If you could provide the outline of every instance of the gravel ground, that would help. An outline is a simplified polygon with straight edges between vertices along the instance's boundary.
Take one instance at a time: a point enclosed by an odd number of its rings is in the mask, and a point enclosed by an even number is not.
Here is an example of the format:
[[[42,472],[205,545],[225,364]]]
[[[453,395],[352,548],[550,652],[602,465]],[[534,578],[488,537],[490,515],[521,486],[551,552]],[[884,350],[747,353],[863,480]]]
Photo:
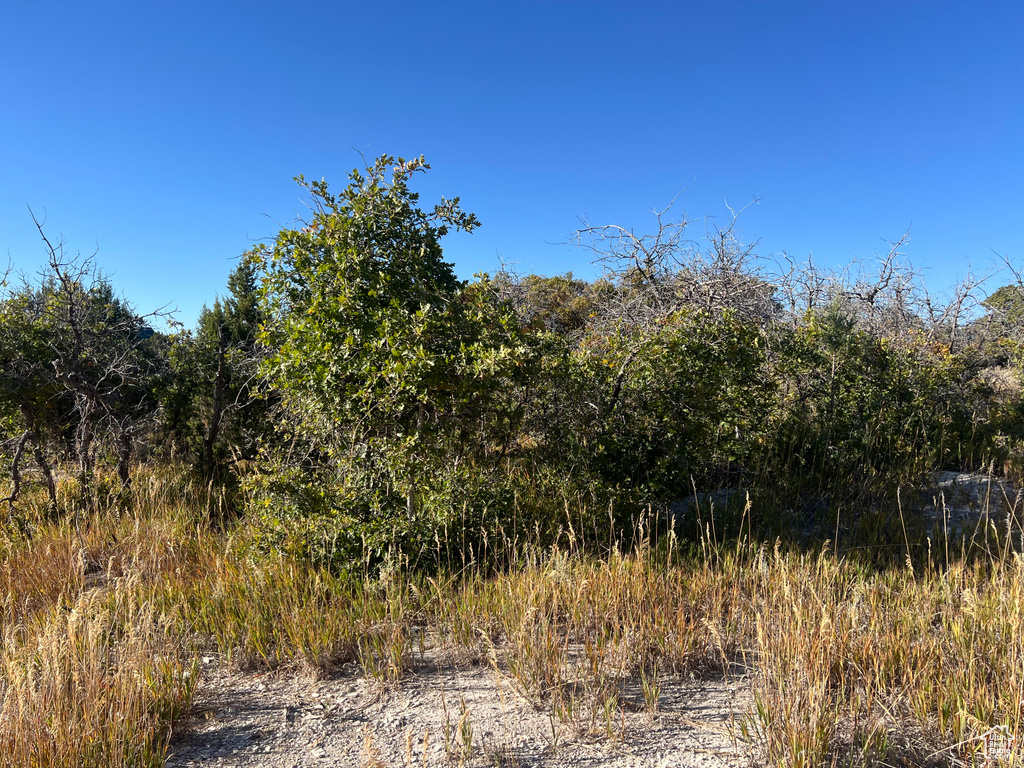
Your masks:
[[[669,767],[750,765],[753,758],[744,743],[733,735],[752,698],[743,675],[696,679],[663,679],[657,713],[646,712],[640,686],[626,683],[610,732],[602,711],[592,720],[589,712],[572,724],[564,724],[517,692],[508,676],[489,665],[440,660],[441,654],[428,652],[400,682],[388,688],[364,679],[353,667],[330,679],[313,680],[295,673],[256,673],[232,671],[208,658],[192,718],[177,729],[170,751],[169,768],[220,766],[287,768],[334,766],[556,766],[564,768],[646,766]]]

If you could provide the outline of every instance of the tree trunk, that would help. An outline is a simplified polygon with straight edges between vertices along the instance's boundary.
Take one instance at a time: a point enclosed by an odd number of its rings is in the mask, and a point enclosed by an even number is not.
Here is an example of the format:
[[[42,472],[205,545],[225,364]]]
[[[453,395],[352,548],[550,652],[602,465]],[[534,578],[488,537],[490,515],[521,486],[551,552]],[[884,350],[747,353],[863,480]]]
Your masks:
[[[31,430],[26,430],[20,438],[13,458],[11,471],[12,483],[12,487],[10,495],[1,501],[7,502],[8,506],[8,520],[9,524],[13,524],[13,511],[14,503],[20,495],[21,478],[20,471],[20,463],[27,441],[32,434]]]
[[[56,487],[52,472],[44,453],[37,420],[30,405],[25,401],[21,406],[21,411],[27,428],[32,432],[33,450],[33,455],[42,475],[50,500],[51,511],[56,511],[57,505]]]
[[[214,476],[214,450],[220,427],[223,420],[225,392],[228,384],[229,374],[226,363],[227,341],[225,329],[221,327],[218,354],[218,367],[214,383],[212,411],[206,434],[204,438],[202,463],[204,475],[209,479]]]
[[[131,484],[130,465],[133,443],[131,429],[122,427],[118,436],[118,475],[121,482],[122,491],[129,489]]]
[[[57,500],[56,487],[53,475],[42,448],[38,433],[34,433],[33,438],[34,447],[33,452],[35,460],[41,472],[49,496],[50,502],[51,510],[56,511],[58,505]]]
[[[79,478],[81,486],[81,494],[88,508],[92,511],[93,505],[93,498],[94,472],[92,450],[92,445],[94,436],[92,426],[93,404],[87,400],[79,410],[81,420],[76,433],[76,443],[75,447],[79,464]]]

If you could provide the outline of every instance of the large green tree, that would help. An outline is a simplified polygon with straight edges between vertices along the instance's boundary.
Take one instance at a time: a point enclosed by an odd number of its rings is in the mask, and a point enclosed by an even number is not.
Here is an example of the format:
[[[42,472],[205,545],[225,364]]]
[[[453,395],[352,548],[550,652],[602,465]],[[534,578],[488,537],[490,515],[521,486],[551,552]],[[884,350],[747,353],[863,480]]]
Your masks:
[[[371,507],[394,508],[400,498],[411,521],[416,514],[419,498],[435,473],[467,456],[495,448],[480,430],[483,414],[494,411],[487,404],[503,373],[515,367],[516,355],[509,318],[467,292],[443,256],[440,240],[451,230],[473,231],[479,223],[474,215],[462,211],[457,197],[424,211],[409,184],[414,175],[430,168],[421,157],[412,161],[383,155],[364,171],[353,171],[348,186],[337,195],[324,183],[297,179],[311,194],[313,218],[279,233],[273,245],[257,250],[254,257],[261,270],[263,305],[267,320],[264,342],[271,351],[264,366],[283,400],[282,434],[288,437],[289,472],[319,470],[318,483],[339,486],[357,482],[376,500]]]

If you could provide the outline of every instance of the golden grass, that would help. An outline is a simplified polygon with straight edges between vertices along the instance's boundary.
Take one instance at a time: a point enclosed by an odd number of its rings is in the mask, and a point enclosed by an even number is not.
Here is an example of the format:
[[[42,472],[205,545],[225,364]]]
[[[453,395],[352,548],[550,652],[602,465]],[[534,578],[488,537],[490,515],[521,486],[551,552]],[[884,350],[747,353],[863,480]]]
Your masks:
[[[214,649],[244,665],[289,667],[326,675],[349,661],[386,685],[406,674],[427,636],[444,648],[497,666],[552,716],[552,726],[619,737],[616,714],[627,682],[641,686],[645,708],[656,711],[661,688],[673,675],[731,674],[738,664],[750,672],[754,705],[740,720],[739,737],[749,739],[762,763],[780,765],[946,764],[978,756],[983,734],[1000,725],[1020,740],[1024,724],[1024,559],[1012,552],[947,566],[870,568],[829,552],[809,553],[743,543],[729,548],[705,546],[698,556],[681,558],[650,547],[600,557],[560,550],[516,552],[518,566],[496,575],[463,572],[413,576],[395,568],[377,578],[342,578],[283,556],[257,555],[247,544],[244,523],[225,533],[202,521],[217,499],[169,472],[141,480],[132,498],[76,526],[36,519],[32,538],[10,534],[2,545],[0,628],[5,639],[0,666],[0,766],[161,766],[172,722],[190,705],[198,654]]]
[[[2,714],[0,718],[0,766],[162,766],[171,724],[189,705],[197,671],[195,663],[183,657],[152,612],[140,604],[130,586],[113,588],[108,594],[82,595],[69,610],[62,608],[36,620],[34,628],[6,633],[2,665]]]

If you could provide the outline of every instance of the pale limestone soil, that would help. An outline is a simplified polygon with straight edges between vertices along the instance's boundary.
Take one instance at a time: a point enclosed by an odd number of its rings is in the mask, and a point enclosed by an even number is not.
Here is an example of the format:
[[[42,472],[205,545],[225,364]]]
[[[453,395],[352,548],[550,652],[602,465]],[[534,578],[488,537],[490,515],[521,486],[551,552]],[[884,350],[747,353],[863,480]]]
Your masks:
[[[365,680],[354,670],[327,680],[312,680],[302,675],[232,672],[216,664],[206,665],[192,718],[177,729],[170,751],[169,768],[218,766],[284,768],[332,766],[555,766],[560,768],[734,766],[751,765],[752,753],[739,736],[739,723],[752,704],[748,681],[741,675],[700,679],[663,678],[658,713],[645,712],[640,686],[627,684],[609,739],[607,723],[600,716],[591,724],[590,712],[568,725],[551,716],[551,707],[537,707],[517,692],[508,676],[490,666],[438,661],[440,654],[428,654],[396,685],[386,688]],[[467,753],[462,747],[460,721],[470,726],[472,749]]]

